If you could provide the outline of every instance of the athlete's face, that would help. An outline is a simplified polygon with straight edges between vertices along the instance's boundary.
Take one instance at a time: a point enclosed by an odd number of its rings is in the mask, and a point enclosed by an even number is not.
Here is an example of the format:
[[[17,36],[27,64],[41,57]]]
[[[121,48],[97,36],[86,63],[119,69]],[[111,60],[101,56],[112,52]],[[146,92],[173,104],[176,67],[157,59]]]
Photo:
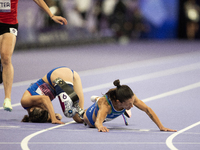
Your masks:
[[[129,99],[124,102],[121,103],[123,108],[127,110],[131,109],[133,107],[135,98],[134,97],[133,95],[132,98]]]

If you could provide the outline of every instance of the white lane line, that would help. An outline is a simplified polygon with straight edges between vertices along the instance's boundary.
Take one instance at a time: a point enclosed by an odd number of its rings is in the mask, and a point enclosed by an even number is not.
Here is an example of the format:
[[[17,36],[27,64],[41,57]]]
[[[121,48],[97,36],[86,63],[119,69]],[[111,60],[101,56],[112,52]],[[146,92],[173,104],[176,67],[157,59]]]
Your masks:
[[[17,87],[21,86],[30,85],[32,83],[37,81],[39,79],[32,79],[34,80],[30,80],[18,82],[13,83],[12,87]],[[3,89],[4,88],[3,85],[0,85],[0,89]]]
[[[160,144],[164,145],[167,143],[163,142],[29,142],[29,145],[40,145],[38,144],[42,145],[46,144],[47,145],[62,145],[60,144],[67,145],[92,145],[90,144],[99,145],[103,144],[110,145],[124,145],[122,144],[131,145],[129,144],[134,145],[141,145],[139,144],[146,145],[152,145],[156,144],[154,145]],[[200,145],[200,142],[174,142],[175,144],[184,145]],[[19,142],[0,142],[0,145],[18,145],[22,143]]]
[[[21,103],[15,103],[17,104],[12,104],[12,107],[15,107],[21,105]],[[4,108],[2,107],[0,107],[0,110]]]
[[[143,60],[135,62],[130,63],[120,64],[112,66],[104,67],[90,70],[82,71],[80,75],[83,76],[87,76],[92,74],[93,75],[106,73],[113,72],[117,71],[128,70],[136,68],[146,67],[155,65],[162,64],[176,63],[178,59],[178,62],[182,60],[180,59],[184,60],[189,58],[193,58],[200,55],[200,52],[198,51],[196,52],[192,52],[181,54],[174,55],[161,57],[159,58],[155,58],[147,60]]]
[[[180,134],[198,125],[200,125],[200,121],[187,127],[181,130],[174,133],[168,137],[166,141],[166,145],[167,145],[169,149],[174,150],[178,150],[173,144],[172,142],[175,137]]]
[[[103,144],[108,145],[131,145],[129,144],[133,145],[131,144],[135,145],[138,144],[138,145],[142,144],[143,145],[152,145],[156,144],[154,145],[160,144],[164,145],[167,143],[163,142],[29,142],[30,146],[32,144],[36,145],[41,144],[41,145],[45,144],[52,145],[50,144],[57,145],[61,144],[76,145],[92,145],[90,144],[94,145],[92,144],[97,145],[101,144],[105,145]],[[200,142],[176,142],[176,144],[185,145],[200,145]],[[6,142],[7,144],[9,143],[7,142]]]
[[[64,124],[59,125],[49,128],[41,130],[32,134],[31,134],[23,139],[21,143],[21,146],[22,150],[30,150],[28,146],[28,143],[30,139],[37,135],[50,130],[64,126],[74,123],[76,122],[74,121],[69,122]]]
[[[137,76],[129,78],[124,79],[120,79],[120,83],[122,84],[126,84],[135,82],[142,81],[155,78],[167,76],[181,73],[190,71],[198,69],[200,69],[200,63],[194,63],[194,64],[178,67],[170,69],[159,71],[147,74]],[[86,88],[83,89],[83,92],[88,92],[101,89],[112,87],[112,83],[104,83],[106,84],[101,84],[94,86]]]
[[[0,145],[5,145],[3,144],[8,145],[15,145],[13,144],[19,145],[21,143],[19,142],[0,142]]]
[[[167,92],[161,94],[151,97],[144,99],[142,100],[145,102],[151,101],[162,98],[168,96],[180,93],[186,91],[191,90],[197,88],[199,88],[200,86],[200,82],[196,82],[198,83],[191,84],[187,86],[180,88]]]
[[[200,145],[200,142],[174,142],[174,144],[185,145]]]
[[[126,144],[130,145],[135,144],[133,145],[137,144],[141,145],[140,144],[144,145],[142,144],[150,145],[157,144],[155,145],[160,144],[165,145],[165,142],[29,142],[29,145],[40,145],[38,144],[43,145],[45,144],[52,145],[50,144],[55,145],[65,144],[70,145],[92,145],[90,144],[99,145],[128,145]],[[11,144],[17,144],[17,145],[21,143],[19,142],[0,142],[0,145],[6,144],[4,145]]]
[[[166,143],[164,142],[30,142],[30,144],[61,144],[76,145],[92,145],[90,144],[95,145],[131,145],[135,144],[133,145],[139,144],[140,146],[140,144],[155,145],[160,144],[164,145]]]

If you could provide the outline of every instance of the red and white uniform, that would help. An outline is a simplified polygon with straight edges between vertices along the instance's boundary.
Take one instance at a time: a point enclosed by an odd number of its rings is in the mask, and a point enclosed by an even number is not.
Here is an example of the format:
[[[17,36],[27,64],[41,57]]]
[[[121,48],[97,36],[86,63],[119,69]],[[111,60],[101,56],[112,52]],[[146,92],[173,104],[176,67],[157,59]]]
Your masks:
[[[11,24],[17,24],[18,22],[17,18],[17,14],[18,0],[0,0],[0,23]]]

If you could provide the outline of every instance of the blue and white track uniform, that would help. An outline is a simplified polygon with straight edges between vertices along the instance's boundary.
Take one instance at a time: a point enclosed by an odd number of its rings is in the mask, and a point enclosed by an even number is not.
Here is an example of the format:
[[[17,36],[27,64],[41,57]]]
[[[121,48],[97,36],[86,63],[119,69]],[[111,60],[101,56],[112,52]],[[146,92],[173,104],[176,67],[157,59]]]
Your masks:
[[[113,120],[114,119],[121,115],[125,112],[125,109],[124,109],[120,111],[115,110],[114,106],[113,105],[111,100],[107,98],[109,97],[106,95],[105,96],[105,97],[108,103],[111,107],[111,113],[107,115],[105,120],[104,121],[104,122]],[[86,115],[88,119],[91,124],[91,125],[96,126],[94,125],[95,123],[92,118],[94,112],[96,117],[97,117],[97,114],[99,110],[98,103],[98,101],[96,101],[93,105],[88,108],[86,112]]]

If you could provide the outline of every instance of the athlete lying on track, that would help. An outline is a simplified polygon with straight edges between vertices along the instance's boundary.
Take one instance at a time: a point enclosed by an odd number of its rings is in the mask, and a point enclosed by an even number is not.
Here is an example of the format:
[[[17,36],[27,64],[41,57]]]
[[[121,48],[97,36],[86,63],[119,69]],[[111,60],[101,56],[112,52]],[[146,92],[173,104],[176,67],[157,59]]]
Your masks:
[[[116,80],[112,83],[117,87],[112,89],[111,89],[102,97],[92,96],[91,99],[95,103],[87,109],[83,116],[84,120],[85,123],[90,127],[95,127],[97,128],[99,132],[108,132],[109,130],[107,127],[103,126],[103,122],[109,121],[123,114],[126,110],[130,110],[133,106],[135,106],[139,109],[145,112],[158,127],[161,131],[169,131],[176,132],[177,130],[170,129],[163,126],[161,122],[153,110],[149,107],[142,101],[137,98],[137,97],[127,85],[120,85],[120,80]]]

